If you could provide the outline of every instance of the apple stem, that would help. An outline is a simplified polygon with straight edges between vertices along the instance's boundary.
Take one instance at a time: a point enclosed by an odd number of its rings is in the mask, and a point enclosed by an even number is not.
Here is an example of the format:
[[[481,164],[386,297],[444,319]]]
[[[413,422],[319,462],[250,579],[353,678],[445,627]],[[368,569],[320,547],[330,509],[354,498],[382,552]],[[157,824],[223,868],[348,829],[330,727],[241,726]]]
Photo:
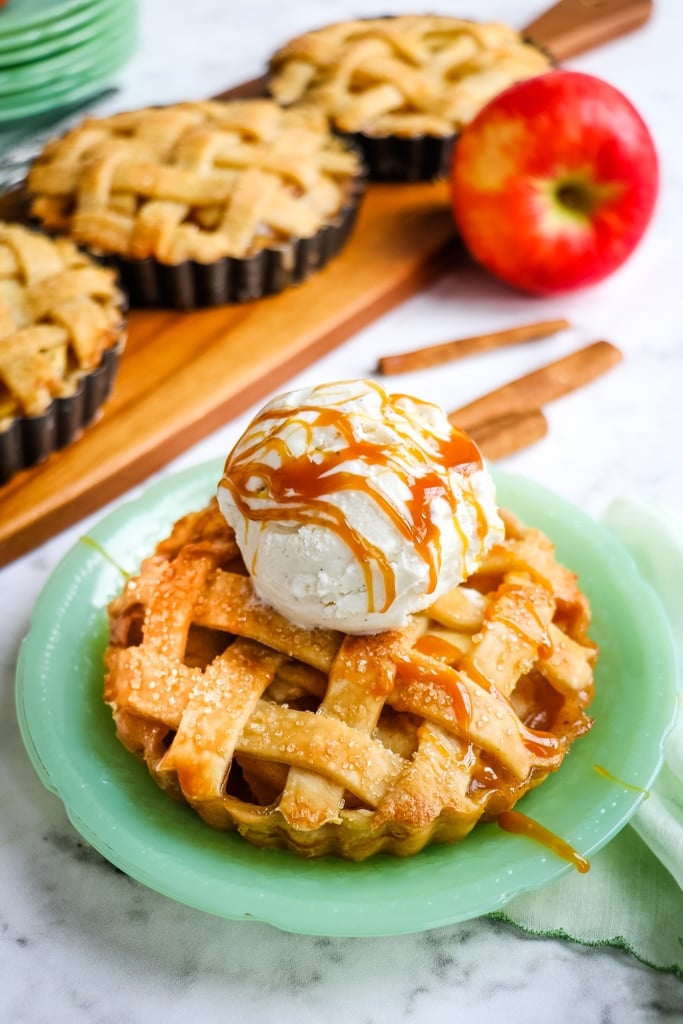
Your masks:
[[[590,212],[595,204],[595,197],[591,192],[583,183],[576,181],[565,182],[558,186],[556,190],[556,199],[562,206],[570,210],[585,214]]]

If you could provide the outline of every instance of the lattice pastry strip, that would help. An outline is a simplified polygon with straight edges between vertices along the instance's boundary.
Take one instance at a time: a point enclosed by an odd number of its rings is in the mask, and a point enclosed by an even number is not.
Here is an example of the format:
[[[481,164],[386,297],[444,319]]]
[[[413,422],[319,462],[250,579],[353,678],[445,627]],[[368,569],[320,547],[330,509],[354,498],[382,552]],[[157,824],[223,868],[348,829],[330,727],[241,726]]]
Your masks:
[[[208,575],[215,566],[215,559],[208,551],[190,545],[179,553],[176,559],[168,565],[147,607],[143,629],[145,648],[160,652],[168,659],[182,661],[186,649],[189,630],[193,620],[194,606],[201,593]]]
[[[506,546],[494,546],[485,557],[476,576],[469,581],[470,585],[477,586],[479,580],[485,584],[487,577],[500,577],[503,573],[517,570],[528,573],[531,577],[549,588],[554,596],[556,607],[554,622],[572,637],[584,639],[590,624],[590,610],[586,596],[578,590],[575,575],[566,567],[557,561],[551,541],[539,530],[522,526],[514,516],[503,510],[502,514],[506,527]]]
[[[556,690],[567,697],[583,695],[590,692],[593,685],[593,676],[592,665],[594,652],[587,652],[585,647],[561,630],[552,622],[549,627],[550,652],[539,656],[538,663],[540,670]]]
[[[326,629],[305,630],[294,625],[258,600],[248,577],[219,569],[207,582],[197,601],[194,616],[194,623],[209,629],[215,629],[250,637],[328,674],[342,641],[342,635]]]
[[[188,801],[192,803],[218,797],[223,789],[235,749],[248,723],[256,730],[255,709],[263,691],[267,688],[282,657],[252,642],[239,639],[208,666],[189,694],[174,738],[159,767],[162,771],[175,770],[181,787]]]
[[[376,726],[386,699],[393,689],[396,671],[396,655],[410,646],[414,637],[421,629],[417,621],[404,631],[381,634],[368,640],[354,637],[346,637],[330,669],[327,690],[318,710],[321,715],[340,720],[365,737],[371,734]],[[328,821],[339,820],[339,814],[344,802],[344,786],[303,768],[290,771],[279,804],[280,811],[290,825],[296,828],[316,828]],[[355,751],[357,742],[355,736],[351,741]]]
[[[509,696],[520,677],[530,671],[538,657],[550,651],[549,627],[555,608],[552,595],[546,587],[518,577],[515,573],[509,573],[493,595],[476,642],[461,662],[461,669],[489,690],[493,687],[505,696]]]
[[[238,750],[290,765],[309,766],[306,770],[323,775],[357,796],[371,807],[376,806],[391,782],[396,778],[403,767],[403,759],[379,742],[338,720],[311,712],[282,707],[269,702],[261,702],[248,722],[238,742]]]
[[[406,676],[399,670],[395,688],[390,697],[390,704],[396,709],[423,716],[426,720],[447,729],[451,734],[466,738],[494,757],[519,780],[526,778],[534,763],[533,753],[526,745],[525,728],[501,693],[493,688],[489,692],[463,673],[413,653],[410,660],[410,672]],[[414,677],[418,672],[423,678]]]
[[[106,657],[105,699],[111,704],[121,741],[147,764],[158,784],[189,803],[215,828],[236,829],[257,845],[288,846],[307,857],[331,852],[359,859],[382,850],[408,855],[431,841],[460,839],[482,818],[506,809],[560,764],[572,741],[590,726],[584,710],[591,697],[595,647],[578,625],[586,621],[587,605],[569,571],[556,569],[548,539],[506,515],[508,538],[490,554],[481,572],[403,629],[362,638],[297,627],[260,602],[237,555],[232,535],[213,501],[207,510],[185,517],[110,606],[111,640]],[[562,601],[555,600],[551,579],[558,581]]]
[[[377,809],[376,823],[391,822],[411,826],[429,826],[444,813],[456,819],[463,818],[467,826],[476,810],[476,804],[468,794],[471,777],[471,760],[469,756],[469,744],[430,722],[425,722],[419,727],[417,749],[394,786],[389,789]]]

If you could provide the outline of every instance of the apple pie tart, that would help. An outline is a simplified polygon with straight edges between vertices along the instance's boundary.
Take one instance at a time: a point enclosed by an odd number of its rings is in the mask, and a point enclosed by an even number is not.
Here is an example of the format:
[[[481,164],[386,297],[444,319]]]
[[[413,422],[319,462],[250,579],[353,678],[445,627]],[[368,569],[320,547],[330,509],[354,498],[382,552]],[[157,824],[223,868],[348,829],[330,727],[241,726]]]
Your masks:
[[[168,305],[184,308],[255,298],[303,280],[338,252],[349,235],[362,190],[362,166],[357,152],[329,131],[325,117],[316,110],[283,110],[271,99],[189,102],[161,108],[149,108],[89,120],[46,146],[29,173],[27,185],[33,215],[50,231],[63,233],[102,256],[114,257],[120,268],[133,305]]]
[[[330,854],[360,861],[380,851],[409,856],[432,842],[462,840],[480,820],[494,819],[559,767],[574,740],[591,727],[586,711],[592,696],[596,647],[588,636],[590,609],[573,573],[558,563],[551,540],[504,511],[505,539],[490,550],[475,575],[397,630],[362,636],[296,626],[257,598],[229,526],[213,500],[206,509],[183,517],[110,605],[105,690],[120,741],[146,765],[155,781],[173,798],[187,803],[215,829],[236,830],[255,846],[288,848],[307,858]]]
[[[549,71],[550,59],[515,30],[501,23],[482,23],[445,16],[407,15],[354,20],[333,24],[290,40],[272,56],[268,89],[280,104],[320,108],[327,114],[334,129],[357,140],[363,149],[372,177],[411,180],[431,178],[446,174],[453,138],[491,98],[514,83]]]
[[[118,288],[115,271],[99,265],[66,239],[53,239],[19,224],[0,223],[0,481],[9,479],[15,472],[41,461],[52,451],[73,441],[96,416],[111,389],[125,339],[124,295]]]

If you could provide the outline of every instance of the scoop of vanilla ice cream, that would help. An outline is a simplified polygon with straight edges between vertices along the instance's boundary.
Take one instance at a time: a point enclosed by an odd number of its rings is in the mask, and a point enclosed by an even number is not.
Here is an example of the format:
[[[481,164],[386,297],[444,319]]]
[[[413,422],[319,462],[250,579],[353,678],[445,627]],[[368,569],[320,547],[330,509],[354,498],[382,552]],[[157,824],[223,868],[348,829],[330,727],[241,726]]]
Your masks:
[[[232,529],[258,596],[298,626],[334,628],[350,634],[366,634],[399,627],[474,572],[490,547],[503,538],[503,525],[497,510],[494,484],[473,441],[450,423],[439,406],[403,395],[390,395],[375,381],[350,380],[290,392],[271,401],[253,420],[228,456],[217,493],[221,509]]]

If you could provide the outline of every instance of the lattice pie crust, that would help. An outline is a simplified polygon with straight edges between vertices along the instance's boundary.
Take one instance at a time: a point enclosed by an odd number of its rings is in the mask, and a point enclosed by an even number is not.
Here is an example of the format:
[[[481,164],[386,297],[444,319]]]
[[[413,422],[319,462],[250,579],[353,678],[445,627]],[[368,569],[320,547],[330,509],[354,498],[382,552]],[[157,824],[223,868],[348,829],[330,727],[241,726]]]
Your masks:
[[[53,240],[19,224],[0,223],[0,427],[4,427],[17,417],[38,415],[48,407],[54,398],[72,395],[82,377],[99,366],[105,350],[124,338],[123,296],[118,289],[114,271],[102,267],[78,250],[72,242],[61,239]]]
[[[151,258],[172,266],[189,259],[208,264],[228,256],[243,258],[294,238],[309,238],[335,217],[349,197],[360,170],[358,157],[328,131],[326,118],[318,111],[282,111],[273,101],[265,99],[227,102],[209,101],[138,110],[101,119],[86,119],[82,125],[47,145],[29,174],[27,188],[32,198],[31,213],[51,230],[65,233],[95,251],[139,260]]]
[[[489,100],[515,82],[547,72],[551,66],[548,58],[511,28],[501,23],[480,23],[442,16],[412,15],[341,22],[292,39],[272,57],[269,89],[280,104],[309,104],[324,110],[336,130],[351,133],[360,132],[374,136],[450,136],[466,125]]]
[[[235,829],[256,846],[287,847],[306,857],[334,854],[359,860],[381,851],[411,855],[431,841],[460,841],[480,819],[490,819],[513,806],[520,796],[559,767],[573,740],[591,727],[585,711],[592,695],[596,646],[587,636],[591,612],[573,573],[556,562],[551,541],[505,512],[506,540],[491,550],[478,573],[401,629],[365,637],[297,628],[257,600],[229,528],[213,500],[206,510],[183,517],[111,605],[105,692],[121,742],[146,764],[156,782],[174,798],[188,802],[213,828]]]

